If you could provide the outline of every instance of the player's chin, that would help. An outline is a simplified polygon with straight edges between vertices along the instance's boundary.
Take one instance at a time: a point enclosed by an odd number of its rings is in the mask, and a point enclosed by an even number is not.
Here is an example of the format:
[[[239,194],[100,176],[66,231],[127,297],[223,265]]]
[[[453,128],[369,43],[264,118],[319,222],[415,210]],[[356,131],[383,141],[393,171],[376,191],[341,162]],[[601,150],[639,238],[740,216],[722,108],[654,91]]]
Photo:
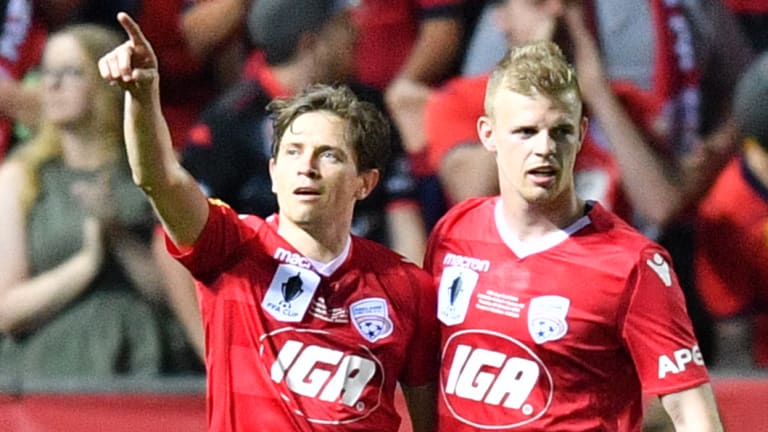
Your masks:
[[[558,200],[559,195],[556,189],[554,188],[535,186],[536,187],[531,187],[526,196],[527,201],[533,204],[542,204],[551,203]]]

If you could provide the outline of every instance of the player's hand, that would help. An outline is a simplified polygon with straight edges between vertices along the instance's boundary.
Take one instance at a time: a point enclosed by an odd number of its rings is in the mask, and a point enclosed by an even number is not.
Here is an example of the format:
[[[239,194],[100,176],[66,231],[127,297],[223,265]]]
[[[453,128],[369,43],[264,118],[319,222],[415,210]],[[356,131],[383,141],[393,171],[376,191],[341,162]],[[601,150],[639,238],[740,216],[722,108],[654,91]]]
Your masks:
[[[149,42],[143,34],[137,23],[127,13],[121,12],[116,16],[118,21],[128,35],[128,40],[98,60],[98,65],[101,77],[133,93],[141,89],[146,89],[150,87],[148,84],[156,80],[158,76],[158,63],[157,58]]]

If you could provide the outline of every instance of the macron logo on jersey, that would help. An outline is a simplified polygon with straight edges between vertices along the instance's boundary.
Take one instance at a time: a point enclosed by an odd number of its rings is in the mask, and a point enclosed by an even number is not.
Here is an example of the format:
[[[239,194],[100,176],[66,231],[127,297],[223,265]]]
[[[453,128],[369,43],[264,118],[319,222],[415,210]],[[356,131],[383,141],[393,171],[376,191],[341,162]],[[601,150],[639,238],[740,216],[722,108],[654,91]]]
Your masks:
[[[448,267],[456,267],[468,269],[475,271],[488,272],[490,268],[490,260],[482,260],[477,258],[458,255],[450,253],[447,253],[443,260],[443,266]]]
[[[309,260],[305,257],[300,254],[289,251],[278,247],[274,254],[274,258],[279,261],[306,269],[310,269],[312,266]]]
[[[702,354],[698,345],[691,348],[682,348],[675,351],[672,356],[662,355],[659,358],[658,375],[659,379],[663,379],[669,374],[678,374],[684,372],[689,364],[692,362],[698,366],[704,366],[704,362]]]
[[[670,287],[672,284],[672,279],[670,267],[669,263],[663,258],[661,254],[655,252],[654,256],[646,261],[648,265],[661,279],[665,286]]]

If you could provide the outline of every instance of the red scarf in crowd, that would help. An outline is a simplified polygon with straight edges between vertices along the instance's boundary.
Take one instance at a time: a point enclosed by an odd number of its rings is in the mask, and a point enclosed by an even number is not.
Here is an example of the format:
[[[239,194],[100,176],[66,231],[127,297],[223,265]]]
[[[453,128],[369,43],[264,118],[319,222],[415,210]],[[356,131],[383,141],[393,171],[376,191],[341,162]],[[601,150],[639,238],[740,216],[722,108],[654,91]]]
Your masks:
[[[684,14],[681,0],[649,0],[655,43],[654,68],[651,88],[646,90],[629,81],[614,81],[611,86],[622,100],[631,117],[636,121],[651,141],[663,151],[672,154],[681,154],[691,151],[695,145],[700,119],[700,73],[696,59],[693,44],[693,37],[689,20]]]
[[[728,8],[734,12],[739,13],[755,14],[768,13],[768,0],[723,0],[723,4]]]

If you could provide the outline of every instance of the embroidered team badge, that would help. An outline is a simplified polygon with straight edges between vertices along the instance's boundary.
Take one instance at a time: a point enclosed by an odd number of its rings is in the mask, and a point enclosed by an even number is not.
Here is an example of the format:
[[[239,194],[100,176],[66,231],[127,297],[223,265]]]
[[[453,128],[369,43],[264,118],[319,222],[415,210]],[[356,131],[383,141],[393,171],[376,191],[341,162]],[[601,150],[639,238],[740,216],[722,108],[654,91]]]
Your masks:
[[[452,266],[444,268],[441,278],[438,295],[438,317],[440,321],[447,325],[454,325],[462,323],[465,320],[474,289],[477,283],[479,276],[476,272],[465,268]]]
[[[533,298],[529,303],[528,316],[528,325],[529,331],[535,343],[539,344],[560,339],[567,333],[568,327],[566,318],[570,303],[570,300],[564,297],[551,295],[552,296],[542,296]]]
[[[288,264],[282,264],[278,266],[262,303],[262,307],[275,318],[280,321],[289,322],[300,322],[308,308],[320,281],[320,276],[310,270]]]
[[[390,335],[393,331],[393,324],[388,315],[388,306],[386,301],[381,298],[368,298],[358,301],[352,304],[349,309],[352,322],[361,335],[369,341],[374,342]]]

